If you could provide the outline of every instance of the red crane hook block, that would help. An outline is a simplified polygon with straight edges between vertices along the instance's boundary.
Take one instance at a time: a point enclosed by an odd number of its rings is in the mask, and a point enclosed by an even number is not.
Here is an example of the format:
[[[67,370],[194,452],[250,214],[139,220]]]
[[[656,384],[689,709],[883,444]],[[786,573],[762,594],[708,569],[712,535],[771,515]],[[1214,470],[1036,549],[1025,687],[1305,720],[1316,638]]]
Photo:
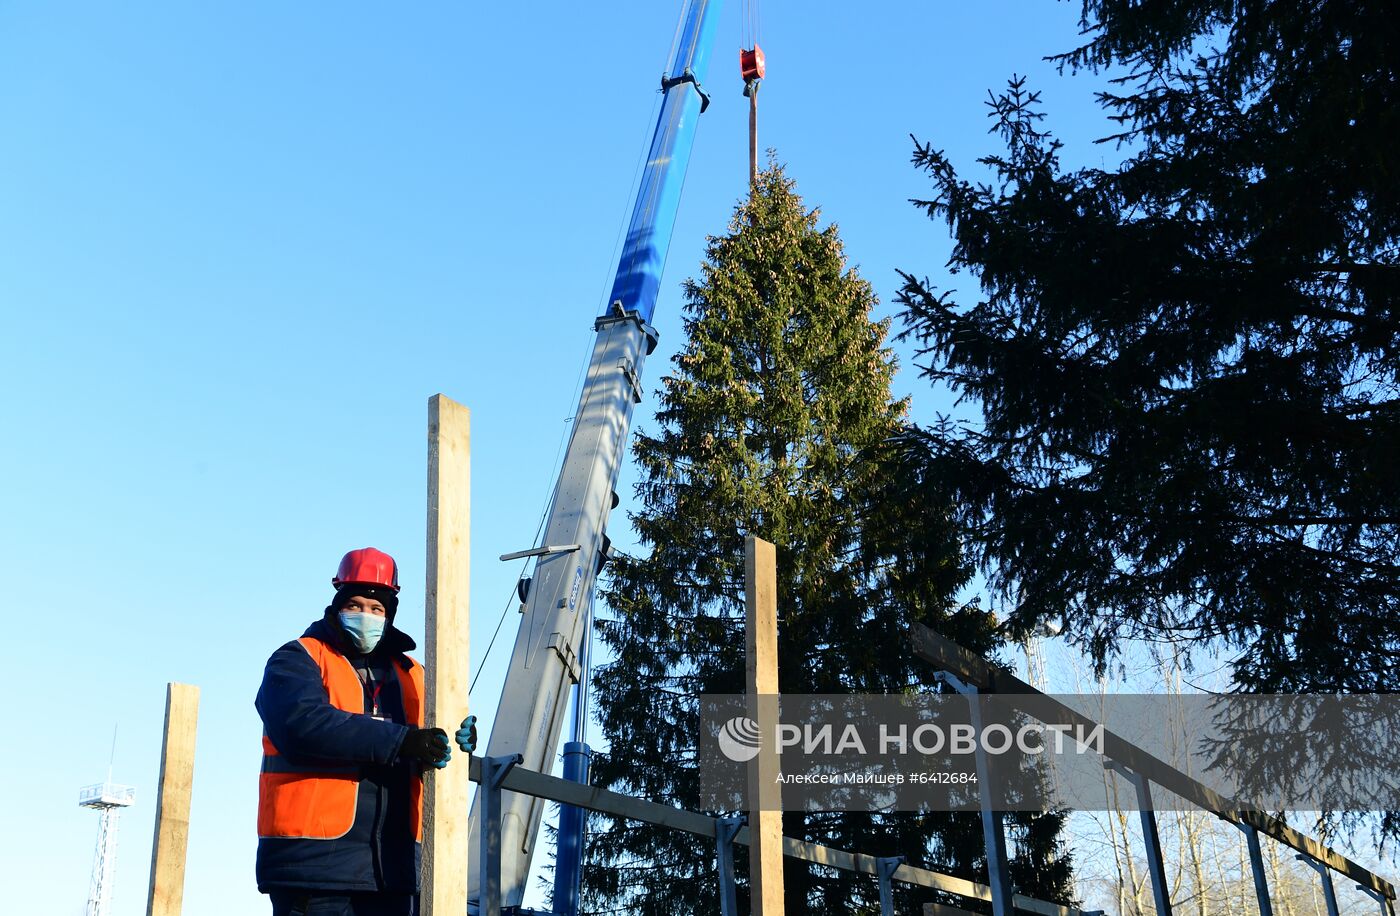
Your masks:
[[[765,78],[765,58],[761,47],[755,45],[752,49],[740,50],[740,56],[742,76],[746,81]]]

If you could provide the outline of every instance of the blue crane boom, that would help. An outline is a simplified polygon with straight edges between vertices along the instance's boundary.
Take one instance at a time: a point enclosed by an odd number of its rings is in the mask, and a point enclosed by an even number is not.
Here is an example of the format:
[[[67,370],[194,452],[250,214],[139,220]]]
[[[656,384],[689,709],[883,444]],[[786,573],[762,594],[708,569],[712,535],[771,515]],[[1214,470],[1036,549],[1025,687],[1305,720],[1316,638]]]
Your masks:
[[[586,677],[589,613],[595,577],[607,556],[606,519],[617,500],[615,490],[633,410],[642,397],[641,370],[657,339],[651,323],[699,116],[709,101],[702,90],[721,0],[684,0],[678,40],[662,80],[663,98],[605,313],[595,321],[596,338],[572,432],[545,523],[543,544],[521,554],[536,557],[532,578],[522,581],[522,617],[486,754],[490,756],[521,754],[524,767],[548,773],[555,759],[572,687]],[[502,823],[502,906],[521,906],[545,802],[527,795],[505,793]],[[555,905],[562,912],[576,911],[578,836],[568,851],[561,847],[562,883],[575,888]],[[569,744],[573,775],[581,777],[577,759],[587,760],[587,747]],[[479,889],[479,854],[474,850],[470,858],[469,888]],[[474,845],[479,835],[477,805],[473,804],[470,833]]]

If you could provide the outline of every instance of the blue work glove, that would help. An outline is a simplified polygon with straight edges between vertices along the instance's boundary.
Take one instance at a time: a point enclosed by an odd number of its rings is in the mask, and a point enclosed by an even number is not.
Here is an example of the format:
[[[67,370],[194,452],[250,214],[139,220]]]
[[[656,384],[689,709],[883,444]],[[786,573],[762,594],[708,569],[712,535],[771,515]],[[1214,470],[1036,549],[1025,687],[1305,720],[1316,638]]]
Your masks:
[[[451,745],[444,730],[440,728],[412,728],[403,740],[399,752],[399,757],[417,760],[424,765],[440,769],[446,767],[451,755]]]
[[[478,740],[476,722],[478,717],[470,715],[462,721],[460,729],[454,734],[458,746],[464,753],[471,754],[475,751]]]

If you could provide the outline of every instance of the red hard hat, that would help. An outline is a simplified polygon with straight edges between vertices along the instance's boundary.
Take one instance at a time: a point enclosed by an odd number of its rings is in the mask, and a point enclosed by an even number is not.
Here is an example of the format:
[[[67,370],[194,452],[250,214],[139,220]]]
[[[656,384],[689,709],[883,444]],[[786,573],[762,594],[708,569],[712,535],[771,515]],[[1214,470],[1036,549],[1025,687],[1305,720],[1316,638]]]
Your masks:
[[[341,560],[337,573],[332,580],[333,586],[338,590],[343,584],[356,583],[372,584],[392,588],[395,592],[399,591],[397,564],[391,556],[373,547],[367,547],[348,552]]]

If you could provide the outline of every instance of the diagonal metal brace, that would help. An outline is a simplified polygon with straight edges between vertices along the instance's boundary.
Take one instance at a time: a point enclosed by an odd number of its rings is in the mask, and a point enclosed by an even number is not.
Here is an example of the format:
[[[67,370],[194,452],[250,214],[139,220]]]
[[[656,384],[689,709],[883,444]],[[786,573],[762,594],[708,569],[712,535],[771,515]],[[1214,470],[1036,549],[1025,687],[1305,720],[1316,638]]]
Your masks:
[[[1329,916],[1339,916],[1339,910],[1334,885],[1328,865],[1306,854],[1301,854],[1294,857],[1316,871],[1319,875]]]
[[[1102,763],[1105,769],[1118,773],[1134,786],[1137,798],[1141,826],[1157,916],[1171,916],[1172,911],[1165,868],[1165,862],[1158,831],[1152,799],[1150,782],[1146,776],[1115,760],[1109,759]]]
[[[892,885],[892,879],[896,871],[905,862],[905,857],[900,856],[884,857],[876,859],[876,870],[878,882],[881,910],[881,916],[894,916]]]
[[[1259,832],[1252,824],[1241,821],[1231,821],[1222,817],[1228,823],[1234,823],[1244,834],[1250,860],[1253,880],[1260,916],[1274,916],[1268,887],[1267,876],[1263,862]]]
[[[978,740],[974,753],[978,782],[979,806],[982,824],[989,883],[991,891],[993,916],[1012,916],[1014,891],[1011,883],[1008,857],[1002,813],[992,809],[993,799],[991,769],[983,743]],[[934,676],[968,700],[971,726],[979,736],[983,730],[983,720],[980,699],[982,690],[975,684],[967,682],[947,671],[937,671]]]
[[[716,822],[716,842],[721,911],[722,916],[738,916],[737,899],[733,853],[733,841],[746,822],[746,818],[741,815],[734,815],[719,818]]]
[[[1394,916],[1394,912],[1390,899],[1380,892],[1372,888],[1357,883],[1356,888],[1377,902],[1379,906],[1381,916]]]
[[[481,870],[479,895],[481,916],[501,916],[502,895],[501,890],[502,864],[502,783],[513,768],[524,760],[521,754],[499,756],[482,758],[479,808],[482,834],[480,844]]]

